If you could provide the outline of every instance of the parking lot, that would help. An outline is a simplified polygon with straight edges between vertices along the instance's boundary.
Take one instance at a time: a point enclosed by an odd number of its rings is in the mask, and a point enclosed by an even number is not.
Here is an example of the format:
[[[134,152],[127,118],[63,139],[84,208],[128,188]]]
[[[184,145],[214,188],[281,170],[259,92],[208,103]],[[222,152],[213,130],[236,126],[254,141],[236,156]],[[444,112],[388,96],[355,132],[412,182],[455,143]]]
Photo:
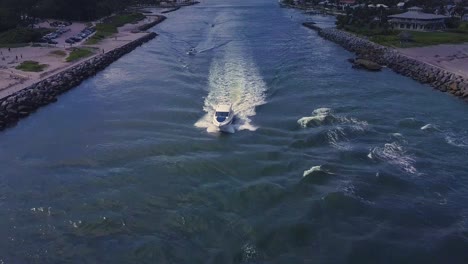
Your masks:
[[[74,22],[70,25],[61,27],[55,27],[51,26],[49,22],[43,22],[38,25],[38,27],[42,27],[55,29],[57,30],[61,30],[65,31],[61,34],[56,34],[59,35],[55,38],[51,39],[53,41],[58,43],[54,43],[51,45],[55,45],[58,47],[67,47],[74,46],[83,42],[85,39],[90,37],[95,32],[92,32],[85,37],[84,39],[78,40],[71,44],[66,42],[66,40],[77,36],[83,32],[87,27],[86,23]]]

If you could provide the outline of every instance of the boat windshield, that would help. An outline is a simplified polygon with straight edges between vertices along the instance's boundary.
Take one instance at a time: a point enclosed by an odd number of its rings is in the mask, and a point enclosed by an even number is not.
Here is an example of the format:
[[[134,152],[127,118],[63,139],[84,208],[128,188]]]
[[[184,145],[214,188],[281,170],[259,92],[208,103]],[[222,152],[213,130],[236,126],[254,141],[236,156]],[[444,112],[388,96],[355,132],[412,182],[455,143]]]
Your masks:
[[[216,116],[219,117],[228,117],[229,116],[229,112],[216,112]]]

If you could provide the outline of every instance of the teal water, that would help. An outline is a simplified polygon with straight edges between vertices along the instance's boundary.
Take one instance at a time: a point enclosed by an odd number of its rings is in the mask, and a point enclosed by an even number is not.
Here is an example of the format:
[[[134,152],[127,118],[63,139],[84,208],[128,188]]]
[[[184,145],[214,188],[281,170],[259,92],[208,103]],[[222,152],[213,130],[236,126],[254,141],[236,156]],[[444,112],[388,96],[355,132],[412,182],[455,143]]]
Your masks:
[[[460,100],[387,70],[377,73],[355,70],[345,61],[353,55],[300,25],[304,21],[313,20],[323,27],[333,26],[333,18],[301,15],[300,11],[279,8],[276,1],[208,0],[169,14],[168,20],[152,29],[160,35],[61,97],[57,102],[41,109],[12,128],[0,133],[0,263],[465,263],[468,258],[468,106]],[[215,132],[209,121],[213,105],[224,101],[231,101],[238,117],[230,135]],[[192,56],[185,53],[194,46],[198,53]]]

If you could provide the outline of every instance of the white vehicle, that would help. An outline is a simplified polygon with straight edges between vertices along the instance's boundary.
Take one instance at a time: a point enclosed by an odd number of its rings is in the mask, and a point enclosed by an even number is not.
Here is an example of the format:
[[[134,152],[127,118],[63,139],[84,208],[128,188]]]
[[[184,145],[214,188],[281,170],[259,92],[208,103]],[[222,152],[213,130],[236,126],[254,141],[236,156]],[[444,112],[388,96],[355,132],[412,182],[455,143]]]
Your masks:
[[[196,53],[196,49],[195,48],[191,48],[187,51],[187,55],[195,55]]]
[[[234,118],[234,114],[232,110],[231,105],[227,104],[220,104],[215,108],[215,112],[213,118],[213,124],[219,128],[221,131],[232,123]]]

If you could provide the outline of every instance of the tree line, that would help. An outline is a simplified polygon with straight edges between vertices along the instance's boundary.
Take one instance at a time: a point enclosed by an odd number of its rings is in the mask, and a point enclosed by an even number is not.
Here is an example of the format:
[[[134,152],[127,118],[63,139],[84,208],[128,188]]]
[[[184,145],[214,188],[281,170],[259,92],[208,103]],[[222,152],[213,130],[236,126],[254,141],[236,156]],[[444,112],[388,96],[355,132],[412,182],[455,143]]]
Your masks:
[[[31,25],[36,18],[50,18],[75,21],[90,21],[123,10],[128,6],[133,4],[148,3],[157,3],[159,0],[0,0],[0,32],[20,25],[25,26]]]

